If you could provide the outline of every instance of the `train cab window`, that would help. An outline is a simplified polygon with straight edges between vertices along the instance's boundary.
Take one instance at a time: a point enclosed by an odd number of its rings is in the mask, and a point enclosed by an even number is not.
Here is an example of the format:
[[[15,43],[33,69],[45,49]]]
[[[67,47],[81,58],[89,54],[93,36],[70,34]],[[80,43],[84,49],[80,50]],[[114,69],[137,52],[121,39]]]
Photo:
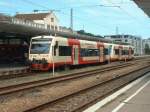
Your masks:
[[[114,49],[115,55],[119,55],[119,49]]]
[[[72,52],[70,51],[72,51],[72,47],[70,46],[59,46],[59,56],[71,56]]]

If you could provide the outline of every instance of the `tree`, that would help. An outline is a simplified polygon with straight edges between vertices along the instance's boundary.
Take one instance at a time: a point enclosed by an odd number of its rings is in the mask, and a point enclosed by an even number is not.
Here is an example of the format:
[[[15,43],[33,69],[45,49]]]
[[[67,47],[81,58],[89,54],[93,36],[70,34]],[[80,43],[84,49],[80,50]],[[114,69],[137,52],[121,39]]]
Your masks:
[[[150,54],[150,48],[148,44],[145,44],[145,48],[144,51],[145,49],[145,54]]]
[[[93,37],[104,38],[102,36],[93,34],[91,33],[85,32],[84,30],[80,30],[76,32],[82,35],[93,36]]]

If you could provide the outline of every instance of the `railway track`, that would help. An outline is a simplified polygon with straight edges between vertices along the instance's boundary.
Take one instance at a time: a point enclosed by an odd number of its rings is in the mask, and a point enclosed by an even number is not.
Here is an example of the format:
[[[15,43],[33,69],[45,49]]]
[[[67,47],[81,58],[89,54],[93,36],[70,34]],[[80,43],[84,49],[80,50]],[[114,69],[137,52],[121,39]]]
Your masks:
[[[108,80],[103,82],[99,82],[98,84],[93,85],[89,87],[85,87],[84,89],[74,92],[68,95],[65,95],[60,98],[53,100],[49,102],[44,103],[29,109],[28,109],[23,112],[42,112],[51,111],[51,110],[58,112],[64,111],[67,112],[79,112],[81,111],[90,105],[94,102],[98,100],[96,99],[101,99],[112,93],[122,87],[134,80],[140,77],[146,73],[150,71],[150,65],[146,65],[146,66],[139,68],[141,69],[130,71],[127,73],[122,73],[122,75],[117,77],[112,77],[112,78]],[[68,110],[64,107],[67,110],[61,110],[60,108],[60,111],[53,110],[53,109],[53,108],[57,108],[59,104],[61,105],[65,105],[65,103],[69,108],[69,103],[76,104],[75,101],[75,97],[76,97],[81,100],[83,98],[85,100],[84,98],[88,99],[88,101],[82,103],[81,101],[80,103],[76,108],[74,107],[73,106],[71,110]],[[90,93],[93,94],[94,89],[95,91],[99,89],[99,88],[103,88],[105,91],[106,92],[102,92],[99,96],[96,96],[91,99],[90,100],[90,95],[86,96],[84,96]],[[120,85],[118,85],[118,82],[120,82]],[[107,92],[107,89],[105,87],[109,88]],[[50,107],[50,110],[46,109]],[[112,86],[112,85],[116,85],[117,86]],[[101,89],[99,92],[102,91]],[[67,105],[66,102],[68,103]],[[62,103],[63,101],[64,103]],[[110,86],[112,87],[109,87]],[[73,100],[70,100],[71,99]],[[78,102],[79,104],[79,101]]]
[[[11,70],[5,70],[4,72],[0,72],[0,80],[4,80],[12,78],[23,77],[34,76],[37,74],[34,72],[32,72],[28,69],[27,71],[21,70],[23,71],[19,70],[14,70],[16,69],[9,71]],[[132,60],[133,63],[133,61],[138,62],[142,60],[143,60],[143,61],[148,59],[150,57],[148,56],[146,57],[138,57]],[[120,61],[123,62],[125,61]],[[38,72],[41,73],[43,72]]]
[[[124,73],[129,70],[135,69],[139,69],[138,68],[149,64],[149,62],[139,63],[132,63],[128,62],[126,63],[120,63],[121,67],[118,66],[120,65],[113,66],[113,67],[97,69],[90,71],[88,71],[88,73],[82,74],[80,74],[85,72],[82,72],[78,73],[79,77],[74,74],[70,75],[76,78],[65,79],[61,81],[56,81],[56,82],[53,80],[46,84],[40,85],[35,84],[35,86],[34,87],[31,82],[31,85],[29,85],[33,87],[24,88],[20,87],[20,91],[17,87],[18,90],[15,88],[11,90],[11,86],[9,89],[9,87],[5,89],[1,95],[1,98],[6,100],[7,104],[3,103],[0,106],[0,107],[4,109],[4,112],[6,111],[10,111],[14,112],[19,111],[27,111],[37,106],[41,106],[38,104],[45,104],[45,102],[53,101],[57,99],[62,98],[65,94],[66,96],[72,94],[74,93],[72,92],[76,92],[79,90],[81,91],[86,88],[83,87],[88,87],[92,85],[93,84],[103,82],[105,79],[105,81],[111,78],[112,77],[114,78],[119,76],[120,75],[116,74],[117,72],[121,74],[122,74],[122,71],[124,71]],[[18,105],[18,108],[12,110],[11,108],[12,108],[16,105]],[[27,96],[29,95],[29,97],[32,93],[33,95],[34,96],[30,98],[26,97]],[[40,97],[38,99],[35,95],[40,95]],[[20,95],[23,96],[26,95],[23,97],[20,100]],[[13,103],[15,97],[16,101],[16,103]],[[24,100],[30,102],[26,102],[26,104],[24,104]],[[54,79],[57,78],[59,79],[61,77],[54,77]],[[68,85],[73,88],[67,88]],[[60,76],[63,77],[68,77],[69,75],[67,76]],[[7,98],[9,99],[14,98],[11,100],[7,100]],[[49,111],[52,112],[57,112],[57,111]],[[10,108],[6,110],[5,109],[5,108]],[[76,84],[79,86],[78,88],[76,85]],[[40,93],[35,91],[40,91]],[[15,93],[16,94],[11,94],[11,93]],[[58,112],[62,112],[63,111],[59,111]],[[65,112],[69,112],[71,111],[67,111]],[[85,85],[85,86],[81,86],[83,85]],[[25,90],[27,91],[22,91]],[[32,102],[31,104],[29,103]],[[92,82],[91,80],[92,78]],[[1,89],[0,91],[1,93]],[[57,93],[58,91],[58,95]]]
[[[45,86],[48,85],[56,83],[65,81],[69,80],[73,80],[75,79],[87,77],[95,74],[95,75],[99,73],[102,73],[116,69],[122,68],[134,65],[136,64],[134,63],[135,64],[131,63],[123,63],[125,64],[120,64],[118,65],[105,68],[97,69],[89,71],[80,72],[67,75],[59,76],[45,79],[34,81],[23,83],[15,85],[5,86],[7,87],[1,87],[0,90],[0,95],[5,95],[21,91],[31,89],[37,87]]]

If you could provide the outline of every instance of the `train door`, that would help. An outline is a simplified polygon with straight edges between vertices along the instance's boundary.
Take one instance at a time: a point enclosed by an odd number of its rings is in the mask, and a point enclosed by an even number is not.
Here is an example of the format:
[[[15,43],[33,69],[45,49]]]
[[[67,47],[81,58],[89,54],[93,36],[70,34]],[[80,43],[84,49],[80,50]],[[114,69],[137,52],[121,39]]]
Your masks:
[[[100,48],[100,62],[104,62],[105,58],[104,60],[105,57],[104,56],[104,47],[102,45]]]
[[[79,64],[79,60],[78,62],[79,58],[79,49],[78,45],[73,45],[73,64],[75,65]]]
[[[130,47],[128,52],[129,52],[128,56],[130,60],[132,56],[131,51],[132,53],[131,49],[132,50]]]

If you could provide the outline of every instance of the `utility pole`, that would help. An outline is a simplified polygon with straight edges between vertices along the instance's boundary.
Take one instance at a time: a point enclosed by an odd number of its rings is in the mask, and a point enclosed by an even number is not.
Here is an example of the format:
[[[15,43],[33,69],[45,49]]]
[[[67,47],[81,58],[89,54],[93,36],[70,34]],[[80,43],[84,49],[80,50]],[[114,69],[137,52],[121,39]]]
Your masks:
[[[73,31],[73,8],[71,8],[70,13],[70,26],[72,33]]]

